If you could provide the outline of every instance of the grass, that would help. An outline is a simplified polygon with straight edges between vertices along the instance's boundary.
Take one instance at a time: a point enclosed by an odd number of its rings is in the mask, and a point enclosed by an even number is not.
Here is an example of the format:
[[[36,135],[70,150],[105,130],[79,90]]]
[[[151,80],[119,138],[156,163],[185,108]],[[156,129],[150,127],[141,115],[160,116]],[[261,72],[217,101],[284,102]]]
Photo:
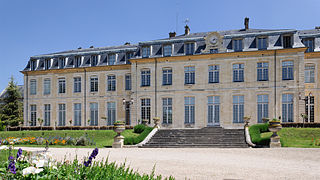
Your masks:
[[[0,163],[3,162],[8,161],[9,154],[9,150],[0,150]],[[13,151],[12,149],[12,154],[11,154],[14,158],[16,155],[18,150],[14,149]]]
[[[96,144],[97,145],[89,146],[83,146],[88,148],[97,147],[102,147],[111,146],[113,142],[113,137],[117,134],[112,130],[56,130],[52,131],[4,131],[0,132],[0,138],[13,137],[20,137],[18,138],[25,137],[57,137],[55,136],[65,137],[69,136],[74,138],[79,137],[87,133],[88,137],[91,139],[93,139]],[[139,136],[139,134],[133,133],[132,129],[128,130],[125,130],[122,134],[125,138],[135,137]],[[50,147],[83,147],[81,146],[59,145],[58,145],[50,145]],[[43,146],[44,148],[44,145],[15,145],[18,146],[39,147]]]
[[[280,132],[278,133],[281,139],[281,143],[282,147],[290,147],[309,148],[320,148],[320,128],[282,128]],[[270,137],[272,134],[272,132],[266,132],[268,133],[263,133],[262,132],[261,137]]]

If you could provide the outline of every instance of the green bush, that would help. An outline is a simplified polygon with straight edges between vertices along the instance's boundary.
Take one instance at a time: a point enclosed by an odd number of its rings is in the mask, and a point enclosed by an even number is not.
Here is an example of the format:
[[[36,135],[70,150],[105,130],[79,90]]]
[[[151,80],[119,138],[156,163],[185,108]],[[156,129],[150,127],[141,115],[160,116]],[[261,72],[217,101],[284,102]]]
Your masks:
[[[266,137],[262,138],[260,133],[269,132],[268,127],[268,123],[263,123],[265,124],[256,124],[249,127],[249,132],[251,137],[251,141],[256,144],[259,145],[269,145],[270,141],[270,137]]]
[[[134,133],[136,133],[140,134],[145,130],[146,126],[142,124],[141,124],[134,126]]]
[[[132,145],[137,144],[143,141],[153,129],[152,127],[145,127],[144,131],[138,136],[136,137],[125,138],[124,140],[124,144],[127,145]]]

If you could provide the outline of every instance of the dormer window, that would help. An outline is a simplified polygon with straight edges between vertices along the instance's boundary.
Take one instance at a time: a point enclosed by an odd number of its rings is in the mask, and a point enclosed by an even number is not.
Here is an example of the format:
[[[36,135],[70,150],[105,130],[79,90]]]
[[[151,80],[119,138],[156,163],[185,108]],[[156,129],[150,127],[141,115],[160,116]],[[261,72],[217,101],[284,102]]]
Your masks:
[[[58,61],[58,65],[59,69],[63,69],[65,66],[66,59],[63,57],[64,58],[59,58]]]
[[[115,65],[116,59],[116,54],[109,54],[108,57],[108,65]]]
[[[132,52],[127,52],[126,54],[126,58],[127,60],[131,59],[134,55],[134,53]]]
[[[163,56],[171,56],[172,54],[172,45],[170,44],[168,45],[164,45],[163,48]]]
[[[303,43],[308,49],[307,48],[306,52],[314,52],[314,39],[312,38],[306,38],[308,39],[303,39]]]
[[[144,46],[146,47],[142,47],[142,57],[144,58],[148,58],[150,56],[151,52],[151,47],[149,46]]]
[[[45,63],[44,61],[45,65],[45,69],[48,70],[50,68],[51,64],[51,59],[45,59]]]
[[[242,39],[234,39],[233,42],[233,48],[235,52],[238,52],[243,50]]]
[[[31,60],[31,71],[34,71],[36,69],[37,65],[37,60]]]
[[[266,50],[267,48],[267,38],[265,37],[258,37],[257,40],[257,44],[258,50]]]
[[[283,38],[283,48],[292,48],[292,35],[284,35]]]
[[[75,60],[74,66],[76,67],[80,67],[81,63],[81,56],[77,56],[76,55]]]
[[[98,62],[98,55],[92,55],[90,61],[91,59],[91,66],[96,66]]]
[[[186,43],[185,46],[185,54],[188,55],[193,55],[195,51],[195,43]]]

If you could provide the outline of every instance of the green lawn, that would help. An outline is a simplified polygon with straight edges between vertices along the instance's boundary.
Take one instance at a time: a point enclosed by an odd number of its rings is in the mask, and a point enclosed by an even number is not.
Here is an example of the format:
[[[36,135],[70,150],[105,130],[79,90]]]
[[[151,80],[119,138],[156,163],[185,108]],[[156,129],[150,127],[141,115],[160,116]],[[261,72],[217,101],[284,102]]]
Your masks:
[[[292,147],[311,148],[320,148],[320,128],[284,128],[278,133],[281,139],[281,141],[282,147]],[[262,133],[261,136],[264,137],[269,137],[273,134],[270,132],[266,132],[268,133]],[[313,139],[314,141],[311,140]]]
[[[72,137],[74,138],[79,137],[85,134],[86,132],[90,139],[93,139],[96,144],[95,146],[85,146],[86,147],[100,147],[111,146],[113,142],[113,137],[117,134],[112,130],[56,130],[54,131],[4,131],[0,132],[0,138],[13,137],[54,137],[58,136],[63,137]],[[132,129],[128,130],[126,130],[121,134],[125,137],[136,137],[140,134],[133,133]],[[83,146],[79,146],[59,145],[50,145],[50,147],[83,147]],[[35,146],[39,147],[39,145],[15,145],[18,146]]]

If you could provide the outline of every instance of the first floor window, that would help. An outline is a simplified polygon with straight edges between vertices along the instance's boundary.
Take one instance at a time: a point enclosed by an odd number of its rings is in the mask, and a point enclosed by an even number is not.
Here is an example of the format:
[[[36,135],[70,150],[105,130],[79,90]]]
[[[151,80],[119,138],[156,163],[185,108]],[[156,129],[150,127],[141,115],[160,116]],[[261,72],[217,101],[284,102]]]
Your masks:
[[[268,69],[269,63],[267,62],[260,62],[258,63],[257,64],[257,81],[268,81]]]
[[[107,83],[108,87],[107,90],[110,91],[115,91],[116,89],[116,76],[114,75],[108,75],[107,78]]]
[[[244,80],[244,64],[233,64],[233,82],[243,82]]]
[[[37,83],[35,79],[31,80],[30,81],[30,95],[36,95],[37,88],[36,87],[36,83]]]
[[[163,124],[172,124],[172,98],[164,98],[162,99],[163,103]]]
[[[257,98],[257,105],[258,123],[263,123],[262,118],[266,118],[270,117],[268,115],[268,95],[258,95]]]
[[[96,76],[94,76],[90,78],[90,92],[98,92],[98,77]]]
[[[233,96],[233,123],[243,123],[244,111],[244,96]]]
[[[149,120],[149,125],[151,122],[150,123],[151,119],[151,100],[148,98],[143,98],[145,99],[141,99],[141,120],[142,120],[146,119]]]
[[[66,118],[66,105],[64,104],[59,104],[58,107],[59,108],[58,111],[59,112],[58,119],[59,117],[58,121],[59,119],[58,125],[61,126],[65,126]]]
[[[74,106],[74,126],[81,126],[81,103],[75,103]]]
[[[188,66],[184,68],[185,78],[185,84],[195,84],[195,67],[193,66]]]
[[[65,91],[66,85],[65,78],[59,78],[58,81],[58,93],[65,93],[66,89]]]
[[[98,124],[98,103],[90,103],[90,125],[93,126],[97,126]]]
[[[43,84],[44,88],[44,93],[43,91],[44,95],[49,95],[51,92],[51,80],[49,79],[44,79],[44,86]]]
[[[116,106],[115,102],[107,102],[107,125],[113,125],[115,123],[116,119]]]
[[[282,80],[293,80],[294,78],[293,70],[294,66],[293,61],[283,61],[282,64]]]
[[[81,92],[81,77],[75,77],[74,80],[74,93],[78,93]]]
[[[305,122],[314,122],[314,96],[306,96],[305,99],[305,109],[306,107],[305,111],[307,118],[306,117]]]
[[[195,97],[186,97],[184,98],[185,110],[185,124],[194,124],[195,122]]]
[[[282,97],[282,122],[293,122],[293,94],[283,94]]]
[[[141,73],[141,86],[150,86],[150,70],[148,69],[144,69],[146,70],[142,70]]]
[[[49,104],[45,104],[44,107],[44,126],[50,126],[51,116],[51,105]]]
[[[36,105],[31,105],[30,108],[30,126],[36,126],[37,114],[37,110]]]
[[[164,82],[161,84],[166,85],[172,85],[172,69],[170,68],[165,68],[162,70],[163,74],[163,78],[162,82]]]
[[[219,83],[219,65],[211,65],[213,66],[209,66],[209,76],[208,80],[209,78],[209,83]]]
[[[220,97],[218,96],[209,96],[208,99],[208,124],[211,125],[219,125],[220,113]]]
[[[314,83],[315,81],[315,66],[312,64],[307,64],[305,67],[305,83]]]

